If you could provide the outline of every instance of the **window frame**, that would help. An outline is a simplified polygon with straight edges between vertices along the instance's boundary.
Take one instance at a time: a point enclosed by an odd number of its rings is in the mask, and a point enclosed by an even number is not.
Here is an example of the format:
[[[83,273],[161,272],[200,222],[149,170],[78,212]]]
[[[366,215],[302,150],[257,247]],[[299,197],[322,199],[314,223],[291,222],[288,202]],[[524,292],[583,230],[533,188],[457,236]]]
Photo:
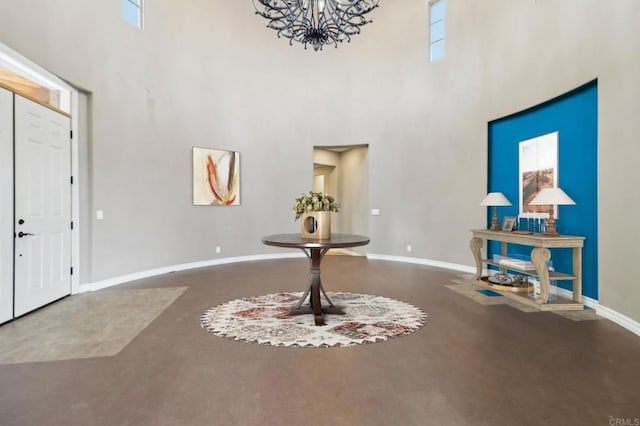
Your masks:
[[[122,0],[122,16],[125,21],[132,26],[141,29],[143,28],[143,15],[144,0]],[[133,16],[129,16],[128,13],[132,13],[134,10],[136,13],[135,20],[134,22]]]
[[[429,0],[429,58],[430,62],[438,61],[446,56],[446,7],[446,0]],[[433,9],[438,3],[442,3],[443,11],[442,18],[436,21],[433,20]],[[433,34],[434,26],[442,22],[442,37],[435,40],[433,40]],[[434,57],[434,45],[441,49],[442,53]]]

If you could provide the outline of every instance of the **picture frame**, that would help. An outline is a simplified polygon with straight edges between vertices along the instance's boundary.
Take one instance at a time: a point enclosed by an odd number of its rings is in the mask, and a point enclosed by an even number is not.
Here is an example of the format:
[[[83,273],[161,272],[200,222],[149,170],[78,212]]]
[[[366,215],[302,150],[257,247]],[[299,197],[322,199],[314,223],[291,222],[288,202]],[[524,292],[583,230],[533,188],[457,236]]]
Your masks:
[[[556,219],[558,215],[557,206],[535,205],[529,205],[530,201],[544,188],[558,187],[558,153],[559,133],[557,131],[519,142],[519,217],[527,219],[548,218],[552,208]]]
[[[222,206],[235,206],[240,205],[240,152],[198,147],[192,147],[193,165],[193,205]]]
[[[513,231],[514,225],[516,220],[516,216],[506,216],[503,218],[502,225],[502,231],[509,232]]]

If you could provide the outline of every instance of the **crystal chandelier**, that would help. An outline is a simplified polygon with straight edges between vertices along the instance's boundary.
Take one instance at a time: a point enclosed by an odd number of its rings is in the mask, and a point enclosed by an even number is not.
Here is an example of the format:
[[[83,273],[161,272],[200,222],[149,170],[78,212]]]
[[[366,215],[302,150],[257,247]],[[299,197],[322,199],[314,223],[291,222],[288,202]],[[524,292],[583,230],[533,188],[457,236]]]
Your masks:
[[[302,43],[306,50],[307,44],[311,44],[315,51],[321,50],[323,46],[332,44],[337,47],[338,42],[350,41],[352,35],[360,34],[360,27],[372,21],[366,19],[365,15],[378,6],[379,0],[253,0],[256,13],[269,21],[267,27],[276,30],[279,37],[283,36],[290,39],[290,46],[295,41]]]

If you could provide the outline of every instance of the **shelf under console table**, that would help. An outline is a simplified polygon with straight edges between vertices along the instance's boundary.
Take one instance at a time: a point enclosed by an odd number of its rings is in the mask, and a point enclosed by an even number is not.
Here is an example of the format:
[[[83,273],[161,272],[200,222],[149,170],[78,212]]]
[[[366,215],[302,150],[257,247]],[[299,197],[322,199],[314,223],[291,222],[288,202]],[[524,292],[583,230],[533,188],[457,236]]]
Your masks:
[[[470,247],[476,263],[477,270],[475,280],[481,280],[484,265],[491,265],[523,274],[539,277],[540,285],[540,297],[535,300],[536,304],[543,310],[561,309],[566,310],[578,310],[583,309],[582,298],[582,253],[585,237],[568,235],[548,236],[539,233],[529,234],[522,234],[503,231],[481,230],[472,230],[473,237],[470,242]],[[533,247],[531,254],[531,260],[534,266],[535,270],[520,268],[495,262],[483,258],[481,253],[485,240],[489,240],[501,242],[502,257],[507,255],[507,244],[518,244]],[[550,280],[568,280],[573,281],[573,303],[550,305],[549,297]],[[547,263],[551,257],[550,248],[570,248],[573,252],[573,261],[571,273],[563,273],[548,270]],[[529,300],[527,296],[515,296],[521,300]]]

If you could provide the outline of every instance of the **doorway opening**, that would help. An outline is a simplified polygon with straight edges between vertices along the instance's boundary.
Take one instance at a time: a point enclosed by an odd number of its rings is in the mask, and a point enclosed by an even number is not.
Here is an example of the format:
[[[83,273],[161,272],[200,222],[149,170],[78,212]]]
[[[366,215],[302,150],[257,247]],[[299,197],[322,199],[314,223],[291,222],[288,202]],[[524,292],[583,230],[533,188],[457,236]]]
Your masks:
[[[78,284],[78,186],[73,184],[73,175],[77,176],[77,145],[72,137],[77,129],[78,91],[63,81],[0,42],[0,147],[3,172],[0,176],[0,254],[0,323],[20,316],[71,293]]]
[[[332,216],[332,232],[367,235],[369,230],[368,212],[369,204],[369,177],[368,144],[357,144],[359,145],[329,146],[315,146],[313,152],[313,190],[330,194],[335,197],[340,206],[340,212]],[[366,247],[359,247],[349,250],[333,250],[328,254],[336,254],[362,256],[366,255]]]

